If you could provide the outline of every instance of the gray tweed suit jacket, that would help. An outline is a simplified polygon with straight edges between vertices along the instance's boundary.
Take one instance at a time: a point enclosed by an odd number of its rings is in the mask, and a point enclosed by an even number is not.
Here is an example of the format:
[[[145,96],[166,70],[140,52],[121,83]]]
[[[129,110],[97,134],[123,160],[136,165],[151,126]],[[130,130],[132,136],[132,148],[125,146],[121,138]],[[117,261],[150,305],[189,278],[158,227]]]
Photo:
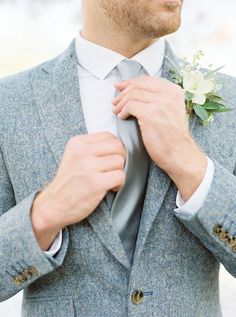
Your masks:
[[[63,230],[63,240],[62,247],[55,257],[47,257],[40,249],[32,229],[30,218],[30,210],[36,193],[53,178],[69,138],[77,134],[83,134],[87,132],[81,104],[77,68],[77,60],[74,39],[68,48],[59,56],[45,63],[16,75],[5,78],[0,81],[0,301],[6,300],[24,288],[22,316],[27,317],[145,317],[221,317],[221,311],[219,301],[219,267],[220,261],[232,275],[236,277],[236,240],[236,179],[235,174],[236,152],[236,111],[216,115],[214,122],[204,128],[196,116],[191,116],[190,129],[193,137],[199,145],[214,162],[215,170],[213,182],[206,200],[196,216],[190,217],[176,215],[174,211],[177,188],[164,171],[151,162],[145,199],[136,246],[133,265],[131,266],[118,235],[112,223],[109,210],[104,199],[89,217],[80,223],[69,226]],[[220,74],[218,76],[225,84],[221,92],[231,107],[236,107],[236,79]],[[162,77],[169,78],[170,62],[165,58]],[[176,60],[167,42],[166,44],[166,55]]]

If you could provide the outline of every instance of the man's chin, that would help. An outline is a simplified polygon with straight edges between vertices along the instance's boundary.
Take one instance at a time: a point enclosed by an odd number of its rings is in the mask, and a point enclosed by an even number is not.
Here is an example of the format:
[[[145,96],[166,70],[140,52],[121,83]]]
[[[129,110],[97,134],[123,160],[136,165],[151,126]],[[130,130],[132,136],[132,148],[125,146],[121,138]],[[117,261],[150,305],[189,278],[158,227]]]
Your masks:
[[[146,29],[146,32],[144,32],[147,36],[144,37],[151,38],[155,38],[162,37],[166,35],[171,34],[175,32],[180,28],[181,24],[181,19],[178,19],[178,20],[165,23],[159,23],[158,27],[157,28],[153,26],[148,29]]]

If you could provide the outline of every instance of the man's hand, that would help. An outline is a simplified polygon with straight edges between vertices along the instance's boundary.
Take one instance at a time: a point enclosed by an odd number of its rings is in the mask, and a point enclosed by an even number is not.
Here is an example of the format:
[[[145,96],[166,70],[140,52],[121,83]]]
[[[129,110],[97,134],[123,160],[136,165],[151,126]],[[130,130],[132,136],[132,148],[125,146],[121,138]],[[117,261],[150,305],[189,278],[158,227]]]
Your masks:
[[[184,200],[188,200],[200,184],[204,176],[207,165],[206,155],[199,148],[190,135],[185,105],[184,93],[181,87],[166,80],[147,76],[124,81],[115,85],[121,93],[113,100],[114,110],[120,119],[125,119],[132,115],[137,118],[140,128],[143,141],[148,153],[154,162],[170,176],[178,188]]]
[[[92,213],[104,197],[109,190],[117,191],[125,184],[125,176],[124,167],[126,156],[126,150],[120,139],[108,132],[104,132],[72,137],[67,144],[62,160],[56,175],[52,181],[36,198],[33,204],[31,215],[33,228],[40,246],[43,250],[47,250],[58,233],[62,228],[70,224],[76,223],[81,221]]]

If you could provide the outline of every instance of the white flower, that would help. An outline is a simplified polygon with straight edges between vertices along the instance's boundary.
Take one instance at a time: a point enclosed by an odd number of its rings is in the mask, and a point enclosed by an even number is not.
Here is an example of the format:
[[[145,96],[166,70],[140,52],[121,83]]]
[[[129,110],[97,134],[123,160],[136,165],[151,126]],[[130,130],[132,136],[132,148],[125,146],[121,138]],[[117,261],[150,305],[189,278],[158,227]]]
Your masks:
[[[215,81],[211,79],[205,79],[203,74],[199,71],[195,71],[197,72],[185,72],[184,76],[183,77],[183,87],[185,92],[187,91],[193,94],[192,102],[196,104],[203,105],[206,101],[206,94],[211,92],[214,91],[215,87]]]

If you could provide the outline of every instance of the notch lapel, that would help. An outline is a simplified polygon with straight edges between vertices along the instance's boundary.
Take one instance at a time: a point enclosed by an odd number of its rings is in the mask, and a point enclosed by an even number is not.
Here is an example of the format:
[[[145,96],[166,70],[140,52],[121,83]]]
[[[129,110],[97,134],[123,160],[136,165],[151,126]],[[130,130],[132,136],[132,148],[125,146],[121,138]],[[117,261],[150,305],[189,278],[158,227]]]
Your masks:
[[[81,102],[78,75],[78,63],[75,46],[75,40],[73,40],[68,49],[55,59],[42,65],[38,71],[33,73],[31,78],[32,86],[37,106],[39,116],[46,139],[57,164],[59,164],[65,149],[66,143],[71,137],[88,133],[86,126]],[[110,211],[107,206],[104,198],[91,215],[87,219],[100,240],[103,244],[118,261],[127,268],[130,269],[130,263],[117,232],[113,227]]]
[[[136,245],[134,257],[134,264],[140,256],[154,221],[157,216],[169,188],[172,182],[168,175],[161,169],[152,161],[151,162],[147,184],[147,185],[145,198],[143,208]],[[174,67],[171,62],[165,57],[163,62],[162,77],[167,79],[173,81],[170,73],[170,69]],[[165,56],[169,57],[174,63],[178,65],[179,61],[172,51],[170,46],[166,40],[165,45]],[[191,114],[189,121],[189,128],[192,135],[196,120],[196,116]]]

